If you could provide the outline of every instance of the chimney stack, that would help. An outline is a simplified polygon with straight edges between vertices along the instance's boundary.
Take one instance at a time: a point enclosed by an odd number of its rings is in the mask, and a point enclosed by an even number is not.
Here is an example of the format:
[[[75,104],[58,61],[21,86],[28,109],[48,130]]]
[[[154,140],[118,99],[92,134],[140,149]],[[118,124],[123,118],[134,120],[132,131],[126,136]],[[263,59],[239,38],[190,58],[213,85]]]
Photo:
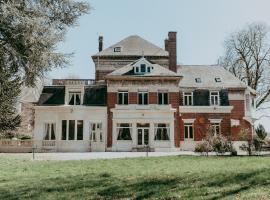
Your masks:
[[[171,30],[168,34],[168,39],[165,39],[165,50],[169,52],[169,69],[172,71],[177,72],[177,45],[176,41],[177,37],[177,32],[171,32]]]
[[[103,36],[99,36],[99,51],[100,53],[103,49]]]

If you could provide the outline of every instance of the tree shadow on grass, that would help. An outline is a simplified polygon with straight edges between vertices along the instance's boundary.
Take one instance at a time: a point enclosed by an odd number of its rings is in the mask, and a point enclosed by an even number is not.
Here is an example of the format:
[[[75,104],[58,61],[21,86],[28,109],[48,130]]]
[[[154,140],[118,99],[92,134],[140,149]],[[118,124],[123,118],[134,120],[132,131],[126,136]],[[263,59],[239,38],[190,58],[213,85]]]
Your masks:
[[[94,174],[89,174],[64,177],[35,179],[27,182],[22,182],[11,190],[5,187],[0,188],[0,199],[48,199],[53,196],[65,199],[113,199],[129,198],[136,199],[154,198],[157,199],[173,198],[190,199],[216,199],[232,197],[236,195],[258,187],[266,187],[270,185],[269,175],[270,169],[266,168],[264,169],[251,171],[243,173],[221,174],[211,174],[206,175],[190,174],[181,176],[177,175],[168,177],[160,175],[158,176],[149,178],[145,177],[134,177],[131,179],[125,179],[125,177],[112,176],[110,173]],[[222,192],[219,191],[223,188]]]

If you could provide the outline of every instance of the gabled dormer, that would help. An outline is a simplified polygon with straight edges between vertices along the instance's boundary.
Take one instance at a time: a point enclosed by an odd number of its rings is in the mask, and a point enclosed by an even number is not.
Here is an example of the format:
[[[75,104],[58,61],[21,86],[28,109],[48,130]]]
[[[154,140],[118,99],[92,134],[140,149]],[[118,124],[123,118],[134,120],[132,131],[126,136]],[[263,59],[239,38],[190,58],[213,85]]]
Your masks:
[[[133,63],[133,68],[134,74],[140,75],[147,74],[151,73],[151,72],[154,68],[151,63],[144,58],[142,58],[139,60],[134,64]]]

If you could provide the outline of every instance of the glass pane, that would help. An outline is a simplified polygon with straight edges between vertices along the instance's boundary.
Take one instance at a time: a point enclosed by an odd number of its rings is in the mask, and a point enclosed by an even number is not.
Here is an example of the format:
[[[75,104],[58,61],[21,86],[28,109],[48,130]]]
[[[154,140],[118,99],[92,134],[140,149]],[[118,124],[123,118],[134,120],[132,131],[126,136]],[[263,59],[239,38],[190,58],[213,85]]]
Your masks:
[[[148,93],[144,93],[144,105],[147,105],[148,103]]]
[[[123,104],[122,100],[122,96],[123,94],[122,93],[118,93],[118,103],[119,105]]]
[[[55,140],[55,124],[51,124],[51,140]]]
[[[144,129],[144,144],[147,145],[149,144],[149,130],[148,129]]]
[[[146,70],[146,65],[145,64],[141,64],[141,71],[143,74]]]
[[[45,124],[45,135],[44,139],[47,140],[49,140],[50,124]]]
[[[62,140],[66,140],[66,136],[67,126],[67,120],[62,120]]]
[[[185,126],[184,129],[185,138],[189,139],[187,138],[189,138],[188,135],[188,126]]]
[[[139,104],[142,105],[143,104],[142,99],[143,94],[141,93],[138,94],[139,96],[138,100],[139,98]]]
[[[164,93],[163,96],[164,94],[164,104],[167,105],[168,103],[168,93]]]
[[[100,132],[100,142],[102,142],[103,141],[102,132]]]
[[[186,96],[184,96],[184,105],[188,105],[188,97]]]
[[[124,104],[127,105],[128,103],[128,93],[124,93]]]
[[[158,104],[162,104],[162,93],[158,93]]]
[[[193,137],[193,127],[191,126],[189,126],[189,135],[190,137],[188,138],[192,139]]]
[[[80,94],[76,94],[76,105],[80,105],[81,104],[80,99]]]
[[[83,140],[83,120],[78,120],[77,123],[77,140]]]
[[[138,131],[138,145],[142,145],[142,129],[141,129],[136,130]]]
[[[75,138],[75,120],[69,120],[69,135],[68,139],[70,140],[74,140]]]
[[[74,105],[74,94],[70,94],[71,98],[69,102],[69,105]]]

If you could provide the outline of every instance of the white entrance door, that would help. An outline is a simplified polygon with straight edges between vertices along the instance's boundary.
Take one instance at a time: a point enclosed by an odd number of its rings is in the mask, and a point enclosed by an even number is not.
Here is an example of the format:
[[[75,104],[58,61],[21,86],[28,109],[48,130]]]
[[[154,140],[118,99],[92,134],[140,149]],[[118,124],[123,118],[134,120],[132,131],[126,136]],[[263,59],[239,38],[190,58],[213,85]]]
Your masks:
[[[103,128],[102,123],[98,123],[94,122],[96,123],[90,123],[90,150],[93,151],[105,151],[105,141]]]
[[[137,126],[137,146],[141,147],[149,145],[149,125],[145,125],[143,128],[142,125],[138,125],[140,126]]]

